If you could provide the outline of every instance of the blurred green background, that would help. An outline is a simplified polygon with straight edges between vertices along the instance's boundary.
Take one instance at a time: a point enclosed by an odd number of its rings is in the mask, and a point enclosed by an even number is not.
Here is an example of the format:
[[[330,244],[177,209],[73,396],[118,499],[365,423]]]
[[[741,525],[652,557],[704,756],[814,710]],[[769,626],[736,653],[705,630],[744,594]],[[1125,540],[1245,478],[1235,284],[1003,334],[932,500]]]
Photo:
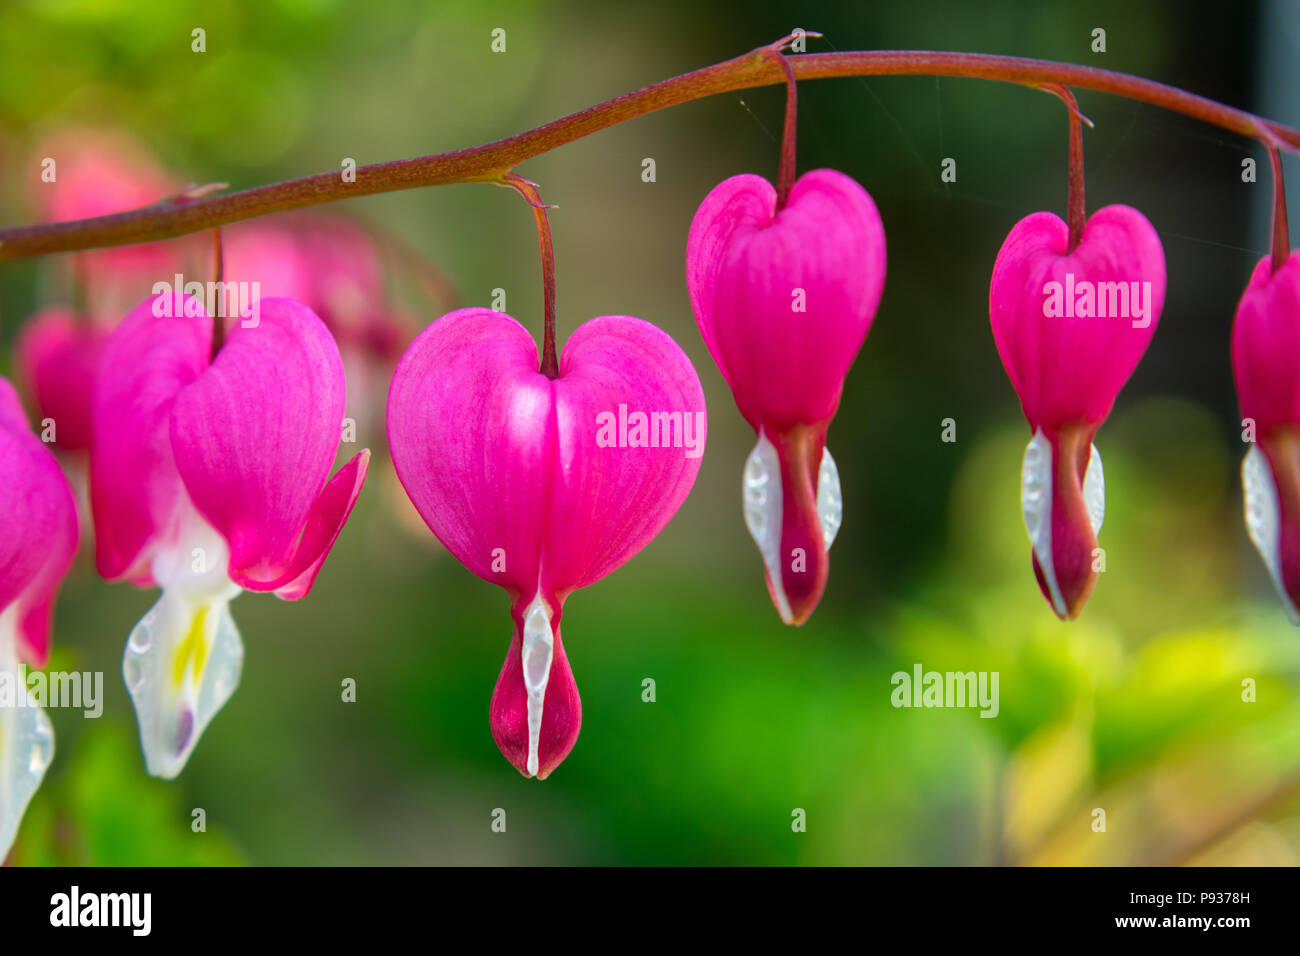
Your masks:
[[[1256,144],[1143,105],[1082,91],[1089,209],[1117,201],[1139,206],[1163,235],[1170,285],[1160,333],[1097,439],[1107,470],[1106,569],[1080,622],[1058,623],[1035,586],[1019,504],[1019,468],[1028,433],[988,332],[987,283],[998,247],[1015,220],[1036,209],[1065,210],[1066,123],[1059,102],[1038,92],[971,79],[881,78],[813,81],[800,88],[800,169],[837,166],[870,189],[887,228],[890,270],[882,304],[828,437],[843,479],[845,516],[823,605],[801,630],[780,625],[739,510],[740,469],[753,441],[695,328],[683,277],[686,231],[699,200],[722,178],[745,170],[775,176],[784,93],[777,88],[714,97],[623,124],[520,166],[553,204],[561,337],[594,314],[636,314],[669,330],[697,365],[710,404],[710,444],[693,494],[667,529],[624,569],[566,602],[564,635],[585,711],[575,751],[545,783],[522,779],[498,753],[487,726],[488,701],[511,635],[506,595],[467,573],[411,517],[372,424],[377,460],[365,492],[309,599],[296,604],[245,594],[232,607],[247,647],[243,682],[174,784],[146,777],[119,665],[126,636],[155,594],[100,582],[83,554],[57,607],[54,668],[105,671],[105,716],[54,709],[57,755],[11,855],[11,863],[960,864],[1295,863],[1300,856],[1300,645],[1242,528],[1238,466],[1243,451],[1227,353],[1233,307],[1267,241],[1268,162]],[[37,143],[69,126],[128,132],[181,182],[228,182],[231,188],[494,140],[645,84],[750,50],[799,26],[824,32],[808,49],[947,48],[1052,58],[1134,72],[1300,125],[1294,90],[1258,82],[1264,40],[1300,47],[1275,4],[1023,3],[541,3],[302,0],[8,0],[0,8],[0,206],[5,224],[33,222]],[[502,287],[514,317],[540,330],[540,281],[532,216],[508,190],[462,185],[358,199],[334,207],[379,224],[455,280],[464,304],[484,305]],[[1001,714],[988,721],[972,710],[893,709],[890,674],[919,662],[928,670],[999,671]],[[56,258],[0,265],[3,373],[17,326],[42,303],[68,298]],[[391,263],[394,288],[424,325],[438,314]],[[1262,182],[1242,184],[1241,159],[1257,158]],[[940,161],[957,158],[957,183],[940,183]],[[1091,30],[1106,28],[1108,52],[1091,53]],[[207,53],[190,52],[192,28],[207,30]],[[944,417],[957,419],[957,442],[939,440]],[[489,51],[495,27],[507,30],[507,53]],[[641,182],[642,158],[656,159],[657,182]],[[341,702],[343,679],[357,680],[357,702]],[[507,810],[507,832],[492,832],[494,809]],[[1094,807],[1107,810],[1106,833],[1093,832]],[[194,809],[206,811],[207,832],[191,832]],[[794,809],[806,810],[807,832],[792,832]],[[656,702],[642,702],[645,677],[656,680]]]

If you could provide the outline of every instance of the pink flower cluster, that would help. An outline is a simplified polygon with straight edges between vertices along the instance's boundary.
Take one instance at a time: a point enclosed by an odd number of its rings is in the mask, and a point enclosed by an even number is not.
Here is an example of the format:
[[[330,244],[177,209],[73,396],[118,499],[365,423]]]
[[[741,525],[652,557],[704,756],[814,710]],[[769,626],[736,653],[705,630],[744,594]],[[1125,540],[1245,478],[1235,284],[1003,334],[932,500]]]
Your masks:
[[[462,565],[509,594],[512,634],[488,713],[499,750],[523,775],[545,779],[571,752],[581,728],[582,704],[560,627],[567,599],[625,564],[666,527],[695,484],[708,427],[704,393],[692,362],[667,333],[631,315],[598,316],[577,327],[548,375],[531,334],[509,315],[477,307],[445,313],[411,340],[387,294],[382,261],[367,231],[343,219],[292,215],[227,230],[223,281],[250,286],[257,316],[213,314],[204,299],[166,285],[196,259],[193,243],[163,243],[78,256],[70,273],[96,306],[49,305],[26,324],[16,362],[50,443],[75,477],[86,471],[97,572],[162,593],[128,638],[123,667],[150,773],[174,778],[239,681],[244,651],[229,605],[244,590],[305,598],[358,499],[369,468],[368,449],[335,464],[348,424],[365,417],[372,385],[386,386],[386,435],[396,475],[425,523]],[[821,168],[796,179],[785,200],[760,176],[736,175],[713,188],[696,212],[687,241],[686,282],[700,333],[757,440],[741,471],[741,513],[761,557],[768,590],[782,622],[807,622],[828,587],[829,551],[843,520],[843,487],[826,441],[849,373],[881,303],[886,267],[885,231],[872,197],[846,174]],[[995,260],[988,302],[993,337],[1032,434],[1023,462],[1021,496],[1034,573],[1046,600],[1060,618],[1076,618],[1096,584],[1105,493],[1096,435],[1157,330],[1166,290],[1164,255],[1154,227],[1132,207],[1099,209],[1076,235],[1054,214],[1038,212],[1015,224]],[[1300,615],[1300,252],[1277,268],[1261,261],[1238,307],[1232,354],[1243,414],[1256,439],[1243,466],[1248,528],[1294,620]],[[77,501],[53,454],[30,430],[12,387],[0,379],[0,486],[6,495],[0,544],[0,671],[47,661],[53,596],[78,547]],[[95,138],[92,159],[76,151],[42,211],[49,218],[83,217],[159,200],[176,186],[134,147]],[[0,755],[0,851],[7,846],[53,752],[51,728],[39,709],[0,712],[4,732],[30,760]],[[128,297],[136,304],[109,317],[99,305]]]

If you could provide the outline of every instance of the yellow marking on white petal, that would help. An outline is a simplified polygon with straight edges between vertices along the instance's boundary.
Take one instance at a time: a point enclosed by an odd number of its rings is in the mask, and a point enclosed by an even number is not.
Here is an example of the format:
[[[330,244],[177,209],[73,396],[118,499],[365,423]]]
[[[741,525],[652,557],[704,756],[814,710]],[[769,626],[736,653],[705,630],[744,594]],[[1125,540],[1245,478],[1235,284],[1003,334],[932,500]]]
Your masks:
[[[179,645],[173,661],[173,687],[179,689],[192,665],[193,682],[196,686],[201,680],[208,652],[207,623],[208,605],[199,608],[192,620],[188,632]]]
[[[150,571],[163,590],[160,598],[131,631],[123,658],[122,673],[135,710],[146,766],[150,774],[167,780],[176,777],[184,767],[199,737],[239,684],[244,650],[228,605],[241,591],[228,577],[229,550],[226,542],[187,501],[182,507],[174,539],[154,556]]]
[[[136,713],[147,770],[153,776],[171,780],[181,772],[200,735],[237,686],[242,666],[243,648],[225,599],[196,605],[166,588],[159,600],[132,631],[123,660],[123,673]]]

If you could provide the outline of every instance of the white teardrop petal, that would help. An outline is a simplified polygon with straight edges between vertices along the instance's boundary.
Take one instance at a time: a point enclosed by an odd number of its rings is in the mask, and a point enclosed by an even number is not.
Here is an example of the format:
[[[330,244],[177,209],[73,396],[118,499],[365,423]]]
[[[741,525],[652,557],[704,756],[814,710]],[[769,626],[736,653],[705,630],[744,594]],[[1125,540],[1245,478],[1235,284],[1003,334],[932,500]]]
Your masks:
[[[1242,472],[1244,518],[1248,535],[1262,558],[1281,598],[1286,614],[1292,623],[1300,625],[1300,615],[1286,591],[1282,580],[1280,554],[1280,512],[1275,480],[1267,458],[1253,443],[1243,459]]]
[[[201,734],[238,685],[242,669],[243,647],[226,599],[198,603],[166,589],[160,599],[132,630],[123,659],[123,675],[136,712],[147,770],[151,775],[165,779],[175,778],[183,769]]]
[[[842,504],[841,484],[836,464],[828,449],[824,445],[822,458],[819,468],[817,490],[817,510],[822,529],[825,549],[829,550],[842,523]]]
[[[779,556],[782,521],[782,486],[777,453],[770,441],[760,432],[758,441],[747,460],[744,469],[742,487],[742,502],[746,525],[762,556],[769,580],[776,597],[778,610],[783,620],[789,620],[791,616],[788,601],[784,593]]]
[[[16,604],[0,618],[0,861],[8,854],[30,800],[38,789],[53,758],[54,744],[53,730],[48,717],[29,695],[25,678],[16,655]]]
[[[1082,488],[1084,498],[1094,536],[1100,533],[1105,513],[1105,488],[1103,464],[1098,450],[1094,443],[1090,450],[1090,457]]]
[[[521,654],[523,675],[527,694],[527,708],[529,744],[526,768],[529,776],[536,776],[539,768],[539,744],[546,690],[553,658],[553,637],[549,608],[539,592],[525,611]]]
[[[1048,585],[1053,606],[1062,617],[1066,615],[1066,606],[1056,578],[1052,553],[1051,515],[1052,511],[1052,446],[1040,429],[1036,431],[1026,450],[1022,465],[1021,486],[1022,508],[1027,531],[1041,570]]]

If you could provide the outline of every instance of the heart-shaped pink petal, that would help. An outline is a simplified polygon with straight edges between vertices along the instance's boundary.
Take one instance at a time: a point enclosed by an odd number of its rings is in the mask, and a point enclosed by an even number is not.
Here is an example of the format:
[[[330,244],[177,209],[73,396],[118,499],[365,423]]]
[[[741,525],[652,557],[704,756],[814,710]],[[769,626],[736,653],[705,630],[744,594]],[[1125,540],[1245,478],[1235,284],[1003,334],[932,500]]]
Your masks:
[[[92,439],[93,388],[97,366],[107,337],[107,330],[79,319],[69,308],[53,306],[40,311],[25,323],[15,346],[15,363],[23,383],[33,397],[40,417],[51,419],[55,426],[55,447],[65,451],[89,451]]]
[[[1088,219],[1077,247],[1069,250],[1069,226],[1053,213],[1037,212],[1016,223],[998,253],[990,288],[990,320],[997,348],[1034,436],[1025,458],[1022,491],[1033,549],[1033,569],[1045,597],[1062,619],[1077,616],[1095,584],[1099,566],[1096,535],[1105,501],[1100,469],[1091,440],[1144,353],[1159,322],[1166,290],[1165,261],[1157,233],[1143,215],[1128,206],[1107,206]],[[1088,489],[1090,473],[1095,476],[1090,501]]]
[[[1029,215],[1014,226],[997,255],[990,290],[990,318],[996,344],[1031,428],[1051,431],[1072,420],[1100,425],[1147,348],[1159,322],[1166,290],[1165,262],[1159,237],[1147,219],[1134,208],[1116,205],[1100,209],[1088,219],[1078,247],[1069,252],[1069,226],[1057,216],[1044,211]]]
[[[525,329],[504,313],[472,308],[448,313],[419,335],[398,364],[388,396],[388,436],[395,469],[414,505],[437,537],[470,571],[507,589],[512,599],[513,638],[489,711],[493,733],[504,755],[524,774],[545,777],[571,749],[581,722],[581,706],[558,630],[565,597],[574,590],[596,582],[632,557],[662,529],[688,494],[697,474],[707,429],[702,389],[690,361],[671,338],[650,324],[628,316],[603,316],[581,325],[565,346],[555,382],[538,372],[537,347]]]
[[[17,654],[38,668],[47,665],[50,645],[50,624],[56,591],[75,555],[79,534],[75,502],[67,481],[50,450],[31,432],[14,389],[7,380],[0,378],[0,513],[0,614],[6,614],[16,602]]]
[[[203,374],[208,362],[213,324],[195,299],[173,295],[170,302],[151,296],[131,311],[109,338],[100,361],[104,373],[97,376],[94,397],[94,429],[90,471],[91,501],[95,527],[96,562],[99,573],[108,580],[126,579],[138,584],[153,584],[149,544],[173,524],[183,492],[173,455],[170,431],[171,410],[180,391]]]
[[[326,486],[340,441],[346,389],[340,352],[321,320],[302,303],[286,298],[261,299],[258,323],[235,322],[224,345],[203,375],[179,393],[171,414],[170,434],[177,470],[196,509],[225,539],[230,549],[230,580],[250,590],[273,591],[290,600],[304,596],[353,507],[365,477],[369,453],[361,452]]]
[[[1233,329],[1232,354],[1235,379],[1243,421],[1256,444],[1249,449],[1243,468],[1247,529],[1271,573],[1291,620],[1300,625],[1300,374],[1300,250],[1296,250],[1274,271],[1271,257],[1264,257],[1257,265],[1239,303]]]
[[[469,570],[517,595],[536,592],[549,479],[549,449],[555,444],[551,382],[538,372],[538,347],[525,329],[507,315],[486,309],[466,308],[441,317],[416,338],[398,364],[388,395],[387,430],[395,470],[412,502],[438,539]]]
[[[1257,265],[1238,305],[1233,328],[1232,359],[1242,415],[1255,421],[1258,431],[1265,432],[1279,425],[1300,425],[1300,375],[1296,372],[1300,361],[1300,249],[1292,252],[1277,271],[1273,270],[1271,257],[1265,257]]]
[[[809,171],[794,183],[784,209],[777,211],[777,192],[767,180],[753,175],[732,176],[710,191],[692,221],[687,250],[687,285],[702,337],[731,388],[738,408],[760,439],[745,468],[746,520],[764,558],[766,580],[773,602],[786,624],[803,624],[818,604],[829,576],[829,545],[840,523],[839,475],[825,448],[826,430],[838,407],[845,377],[869,330],[882,295],[886,266],[885,235],[876,206],[867,191],[850,177],[831,169]]]
[[[693,219],[687,247],[687,284],[702,336],[731,387],[739,410],[755,430],[780,431],[792,426],[828,421],[837,409],[844,378],[868,332],[883,291],[886,266],[884,232],[873,200],[857,182],[837,170],[821,169],[804,174],[794,184],[785,208],[776,213],[776,191],[766,179],[752,175],[733,176],[710,191]]]
[[[649,323],[629,316],[603,316],[582,324],[564,345],[554,389],[557,442],[542,570],[545,587],[561,595],[596,582],[628,561],[662,530],[689,494],[699,469],[708,432],[703,390],[687,356],[668,335]],[[626,435],[621,435],[624,416],[627,421]]]

